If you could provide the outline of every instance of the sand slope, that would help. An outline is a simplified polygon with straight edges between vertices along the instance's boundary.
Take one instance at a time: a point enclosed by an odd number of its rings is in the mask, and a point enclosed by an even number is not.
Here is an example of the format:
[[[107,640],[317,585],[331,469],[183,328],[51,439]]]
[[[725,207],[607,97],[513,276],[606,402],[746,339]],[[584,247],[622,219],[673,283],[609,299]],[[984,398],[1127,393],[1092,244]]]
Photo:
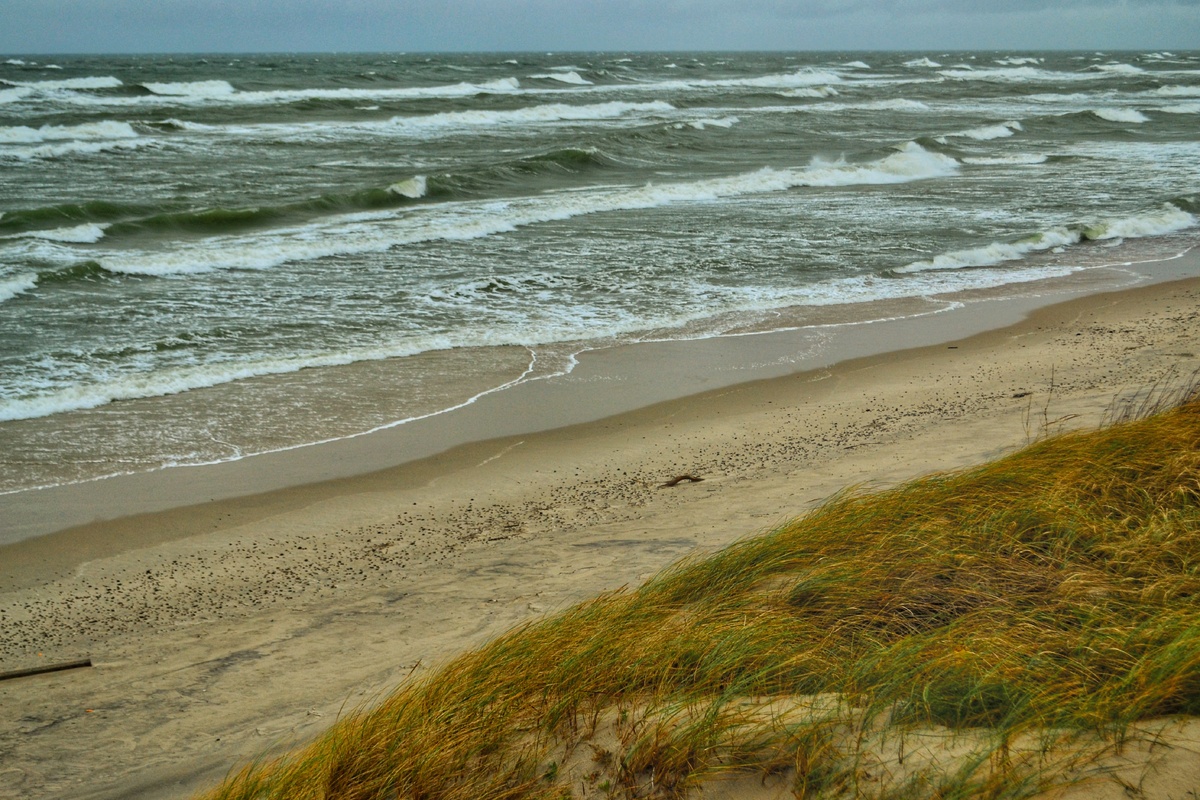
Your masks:
[[[404,467],[323,485],[98,524],[0,549],[0,671],[91,655],[94,668],[0,682],[0,798],[173,797],[219,779],[237,760],[302,740],[326,726],[342,708],[368,701],[407,675],[530,617],[644,578],[695,548],[711,549],[782,522],[849,484],[893,482],[994,457],[1021,445],[1043,425],[1096,425],[1117,392],[1188,376],[1200,365],[1200,281],[1183,281],[1079,299],[1043,310],[1016,326],[953,343],[852,361],[827,370],[735,386],[579,426],[469,445]],[[659,485],[683,473],[703,478],[664,489]]]

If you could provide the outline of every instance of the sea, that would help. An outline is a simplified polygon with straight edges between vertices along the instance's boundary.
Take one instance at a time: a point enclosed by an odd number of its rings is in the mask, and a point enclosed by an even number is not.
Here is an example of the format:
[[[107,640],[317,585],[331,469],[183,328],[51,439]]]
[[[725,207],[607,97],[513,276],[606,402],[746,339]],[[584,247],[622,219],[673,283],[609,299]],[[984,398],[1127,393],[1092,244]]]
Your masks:
[[[583,352],[650,340],[695,339],[870,318],[880,313],[935,314],[969,292],[1009,293],[1115,264],[1178,255],[1200,242],[1200,52],[723,53],[599,53],[0,56],[0,493],[185,465],[213,463],[349,437],[446,413],[517,385],[571,372]]]

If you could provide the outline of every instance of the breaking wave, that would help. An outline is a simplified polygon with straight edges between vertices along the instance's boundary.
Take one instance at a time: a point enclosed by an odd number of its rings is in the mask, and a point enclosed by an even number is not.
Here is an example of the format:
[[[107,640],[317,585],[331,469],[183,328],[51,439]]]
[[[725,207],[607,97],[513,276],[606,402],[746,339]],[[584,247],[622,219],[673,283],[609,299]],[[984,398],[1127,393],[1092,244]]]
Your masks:
[[[151,82],[140,84],[144,88],[157,95],[173,97],[217,98],[223,98],[233,94],[237,91],[231,84],[223,80],[210,80],[206,81],[172,83],[155,83]]]
[[[7,301],[34,288],[38,282],[36,274],[27,273],[14,276],[0,276],[0,303]]]
[[[540,74],[528,76],[532,79],[539,79],[552,80],[567,84],[585,86],[590,86],[595,84],[584,78],[574,71],[567,71],[569,72]]]
[[[1150,120],[1146,115],[1135,109],[1117,108],[1099,108],[1092,110],[1091,113],[1104,120],[1114,122],[1140,124]]]
[[[976,165],[1035,165],[1045,163],[1048,159],[1047,155],[1033,154],[1020,154],[1004,156],[968,156],[961,159],[964,163]]]
[[[946,253],[929,260],[918,261],[892,271],[899,274],[905,274],[936,270],[947,270],[991,266],[1007,261],[1018,260],[1031,253],[1073,245],[1085,240],[1104,240],[1152,237],[1176,232],[1194,226],[1198,220],[1193,215],[1171,204],[1165,204],[1160,210],[1114,220],[1108,220],[1080,226],[1059,227],[1013,242],[997,242],[980,247]]]
[[[478,110],[450,112],[414,117],[393,117],[386,124],[393,129],[423,130],[434,128],[444,128],[584,121],[596,121],[618,118],[637,113],[661,113],[675,110],[671,104],[660,101],[641,103],[614,101],[600,104],[578,105],[555,103],[503,111]]]
[[[157,253],[101,253],[97,259],[102,268],[116,274],[163,275],[198,273],[221,269],[267,269],[287,263],[356,253],[383,252],[396,247],[423,242],[467,240],[512,232],[522,227],[598,213],[644,209],[744,195],[778,192],[799,187],[826,187],[893,184],[946,176],[956,173],[959,163],[950,157],[927,151],[911,141],[879,161],[860,164],[814,160],[807,168],[783,170],[769,168],[728,177],[673,184],[647,184],[639,188],[611,187],[514,199],[503,202],[449,202],[398,216],[393,212],[364,213],[327,218],[311,224],[238,237],[219,237]]]
[[[118,88],[124,85],[122,81],[112,76],[99,76],[95,77],[84,77],[58,80],[36,81],[28,82],[24,81],[0,80],[0,84],[6,84],[10,86],[27,88],[36,91],[71,90],[89,90]]]
[[[1191,103],[1182,103],[1171,106],[1161,106],[1154,109],[1160,112],[1175,114],[1193,114],[1200,113],[1200,102],[1195,102]]]
[[[1013,136],[1015,132],[1023,130],[1022,124],[1018,121],[1009,121],[1001,124],[977,127],[945,135],[947,137],[955,137],[968,138],[979,141],[986,141]]]
[[[1093,65],[1087,68],[1090,71],[1098,72],[1111,75],[1129,76],[1145,73],[1144,69],[1130,64],[1113,62],[1108,64],[1098,65]]]
[[[1162,86],[1152,90],[1147,91],[1146,94],[1162,97],[1200,97],[1200,86],[1168,85],[1170,86]]]
[[[29,231],[19,235],[23,237],[55,242],[87,244],[98,242],[104,237],[107,224],[87,223],[81,225],[63,228]]]
[[[131,150],[152,144],[152,140],[139,138],[71,141],[60,143],[52,143],[33,146],[16,146],[0,149],[0,160],[8,159],[23,160],[53,159],[81,155],[90,155],[112,151]]]
[[[97,122],[66,126],[44,125],[39,128],[23,126],[0,127],[0,145],[41,143],[50,141],[136,138],[138,134],[129,123],[114,121]]]

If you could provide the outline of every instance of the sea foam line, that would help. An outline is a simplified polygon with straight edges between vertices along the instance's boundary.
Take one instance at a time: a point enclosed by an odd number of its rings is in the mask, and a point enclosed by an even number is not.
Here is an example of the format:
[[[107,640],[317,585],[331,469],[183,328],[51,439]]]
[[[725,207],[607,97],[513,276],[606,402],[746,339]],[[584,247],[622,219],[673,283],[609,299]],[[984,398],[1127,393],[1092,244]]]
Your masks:
[[[345,365],[364,361],[396,358],[459,347],[498,346],[523,346],[530,351],[530,362],[520,376],[476,394],[459,403],[427,413],[405,417],[355,433],[263,451],[274,452],[364,435],[459,410],[486,396],[526,382],[567,374],[578,364],[578,354],[597,348],[583,344],[560,361],[563,367],[532,377],[538,362],[536,346],[588,338],[576,325],[556,332],[561,338],[531,343],[523,327],[497,337],[492,330],[486,342],[469,337],[457,342],[446,337],[426,337],[386,346],[231,364],[217,364],[133,375],[91,386],[75,386],[42,396],[0,403],[0,420],[32,418],[98,407],[115,400],[166,396],[247,379],[297,372],[302,369]],[[768,311],[782,307],[858,303],[935,295],[1029,282],[1073,274],[1082,268],[1070,266],[1045,266],[1022,270],[980,270],[951,278],[943,273],[917,274],[902,282],[867,276],[832,279],[789,292],[775,293],[751,303],[733,303],[722,309],[709,308],[671,319],[649,320],[639,317],[619,330],[612,330],[590,340],[655,341],[637,337],[639,331],[673,328],[681,330],[689,323],[720,314]],[[750,335],[717,331],[684,336],[695,339]],[[763,333],[794,328],[780,327],[754,332]],[[256,453],[243,453],[223,460],[231,460]]]

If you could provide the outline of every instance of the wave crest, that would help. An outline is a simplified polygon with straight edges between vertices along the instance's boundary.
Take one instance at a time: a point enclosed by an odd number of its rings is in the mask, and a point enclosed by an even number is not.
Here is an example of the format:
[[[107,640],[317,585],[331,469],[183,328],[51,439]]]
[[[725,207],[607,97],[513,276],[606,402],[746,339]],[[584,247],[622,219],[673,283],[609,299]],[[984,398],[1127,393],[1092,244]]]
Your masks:
[[[237,91],[231,84],[223,80],[208,80],[204,81],[171,83],[158,83],[148,82],[140,85],[155,95],[174,97],[219,98],[227,97]]]
[[[113,76],[94,76],[56,80],[36,81],[24,81],[0,80],[0,84],[32,89],[36,91],[69,90],[88,90],[117,88],[124,85],[122,81]]]
[[[1113,122],[1139,124],[1148,122],[1149,118],[1144,114],[1136,109],[1118,108],[1098,108],[1090,112],[1097,117],[1104,120]]]
[[[862,164],[814,162],[807,168],[784,170],[767,168],[749,173],[685,183],[604,188],[559,193],[495,202],[439,204],[425,206],[423,212],[400,215],[388,211],[337,216],[306,225],[236,237],[225,236],[157,252],[105,253],[97,261],[108,272],[144,275],[174,275],[206,272],[221,269],[268,269],[293,261],[308,261],[332,256],[385,251],[399,246],[431,241],[463,241],[512,232],[522,227],[599,213],[648,209],[674,204],[783,191],[798,187],[829,187],[862,184],[895,184],[952,175],[959,167],[955,159],[925,150],[911,141],[883,159]]]
[[[31,273],[19,274],[21,275],[0,277],[0,303],[7,301],[34,288],[38,284],[37,276]]]
[[[581,77],[577,71],[569,71],[534,75],[528,76],[532,79],[554,80],[565,84],[587,86],[594,85],[593,82]]]
[[[139,135],[128,122],[105,121],[64,126],[44,125],[39,128],[24,126],[0,127],[0,144],[32,144],[50,141],[69,140],[113,139],[135,138]]]
[[[1185,229],[1198,223],[1195,216],[1167,202],[1159,210],[1077,227],[1058,227],[1015,242],[996,242],[980,247],[946,253],[929,260],[918,261],[892,271],[898,274],[906,274],[930,271],[992,266],[1000,263],[1019,259],[1031,253],[1073,245],[1085,240],[1106,240],[1160,236]]]

